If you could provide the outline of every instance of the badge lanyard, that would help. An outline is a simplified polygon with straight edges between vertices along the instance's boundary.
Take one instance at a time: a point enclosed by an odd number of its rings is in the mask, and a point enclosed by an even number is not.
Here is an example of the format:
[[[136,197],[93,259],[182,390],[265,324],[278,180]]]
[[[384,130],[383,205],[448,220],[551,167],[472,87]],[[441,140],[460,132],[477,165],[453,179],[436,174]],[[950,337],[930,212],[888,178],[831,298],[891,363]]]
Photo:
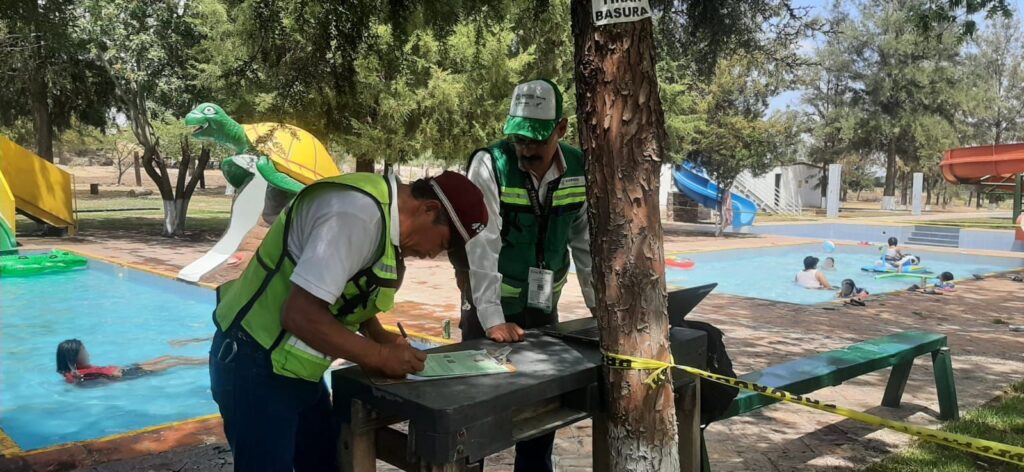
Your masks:
[[[544,255],[544,245],[548,228],[548,216],[550,215],[554,197],[554,189],[557,189],[562,178],[561,176],[548,183],[547,187],[548,191],[546,204],[542,206],[539,197],[537,189],[531,176],[527,175],[526,182],[527,191],[533,212],[537,218],[538,230],[538,241],[536,245],[536,261],[538,268],[545,268]]]

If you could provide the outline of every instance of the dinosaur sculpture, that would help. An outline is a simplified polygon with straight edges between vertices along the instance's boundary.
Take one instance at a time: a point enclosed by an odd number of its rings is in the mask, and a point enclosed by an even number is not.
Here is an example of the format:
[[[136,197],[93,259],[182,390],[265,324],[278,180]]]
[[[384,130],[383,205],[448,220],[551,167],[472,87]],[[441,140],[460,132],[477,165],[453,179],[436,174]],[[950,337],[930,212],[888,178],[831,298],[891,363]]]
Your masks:
[[[223,160],[221,170],[229,184],[237,189],[228,231],[211,251],[179,272],[179,278],[190,281],[223,282],[237,277],[259,245],[273,221],[288,203],[304,186],[322,178],[340,174],[335,162],[321,142],[308,132],[291,125],[275,123],[239,124],[224,112],[220,106],[212,103],[203,103],[194,108],[184,119],[186,125],[195,127],[192,136],[198,140],[214,142],[230,149],[235,154]],[[260,198],[252,192],[262,192],[262,200],[259,204],[259,218],[254,218],[252,202],[245,206],[239,204],[239,198]]]

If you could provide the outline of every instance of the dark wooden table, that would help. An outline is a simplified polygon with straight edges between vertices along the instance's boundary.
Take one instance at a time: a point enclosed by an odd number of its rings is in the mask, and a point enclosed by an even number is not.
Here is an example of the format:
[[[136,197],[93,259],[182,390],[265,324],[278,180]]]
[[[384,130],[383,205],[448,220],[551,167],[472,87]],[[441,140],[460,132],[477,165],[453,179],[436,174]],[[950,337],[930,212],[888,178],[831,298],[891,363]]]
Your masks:
[[[374,471],[377,458],[404,470],[429,471],[476,470],[478,462],[487,456],[511,447],[517,442],[545,434],[594,415],[594,470],[605,470],[606,447],[599,443],[607,438],[601,431],[604,426],[600,385],[601,355],[598,346],[569,342],[530,331],[525,342],[514,344],[509,360],[517,369],[515,373],[381,385],[373,384],[357,365],[332,372],[332,385],[335,409],[341,428],[339,449],[342,471]],[[676,371],[676,404],[680,427],[680,448],[683,470],[699,470],[699,383]],[[704,332],[673,328],[672,335],[675,360],[702,368],[706,343]],[[474,349],[498,349],[504,345],[485,340],[475,340],[433,349],[438,352]],[[406,432],[391,426],[407,421]]]

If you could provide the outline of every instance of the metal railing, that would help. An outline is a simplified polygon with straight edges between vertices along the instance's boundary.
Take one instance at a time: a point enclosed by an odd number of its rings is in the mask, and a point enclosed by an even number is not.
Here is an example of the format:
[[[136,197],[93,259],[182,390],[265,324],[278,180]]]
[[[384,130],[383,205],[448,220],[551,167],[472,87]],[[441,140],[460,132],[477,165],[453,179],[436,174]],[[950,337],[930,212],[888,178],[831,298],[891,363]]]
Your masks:
[[[755,179],[745,172],[736,177],[733,187],[734,191],[754,200],[762,211],[783,215],[800,216],[802,212],[801,204],[789,195],[767,181]]]

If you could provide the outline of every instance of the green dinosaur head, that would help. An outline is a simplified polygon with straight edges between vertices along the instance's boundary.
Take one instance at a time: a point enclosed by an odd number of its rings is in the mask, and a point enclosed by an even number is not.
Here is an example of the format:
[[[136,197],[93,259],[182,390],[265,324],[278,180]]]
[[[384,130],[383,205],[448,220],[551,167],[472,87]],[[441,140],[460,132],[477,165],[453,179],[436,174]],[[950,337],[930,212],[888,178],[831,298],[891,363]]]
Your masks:
[[[193,137],[199,140],[210,140],[231,147],[238,154],[246,152],[252,147],[242,127],[225,113],[221,107],[212,103],[202,103],[187,114],[184,120],[186,125],[197,127],[193,132]]]

